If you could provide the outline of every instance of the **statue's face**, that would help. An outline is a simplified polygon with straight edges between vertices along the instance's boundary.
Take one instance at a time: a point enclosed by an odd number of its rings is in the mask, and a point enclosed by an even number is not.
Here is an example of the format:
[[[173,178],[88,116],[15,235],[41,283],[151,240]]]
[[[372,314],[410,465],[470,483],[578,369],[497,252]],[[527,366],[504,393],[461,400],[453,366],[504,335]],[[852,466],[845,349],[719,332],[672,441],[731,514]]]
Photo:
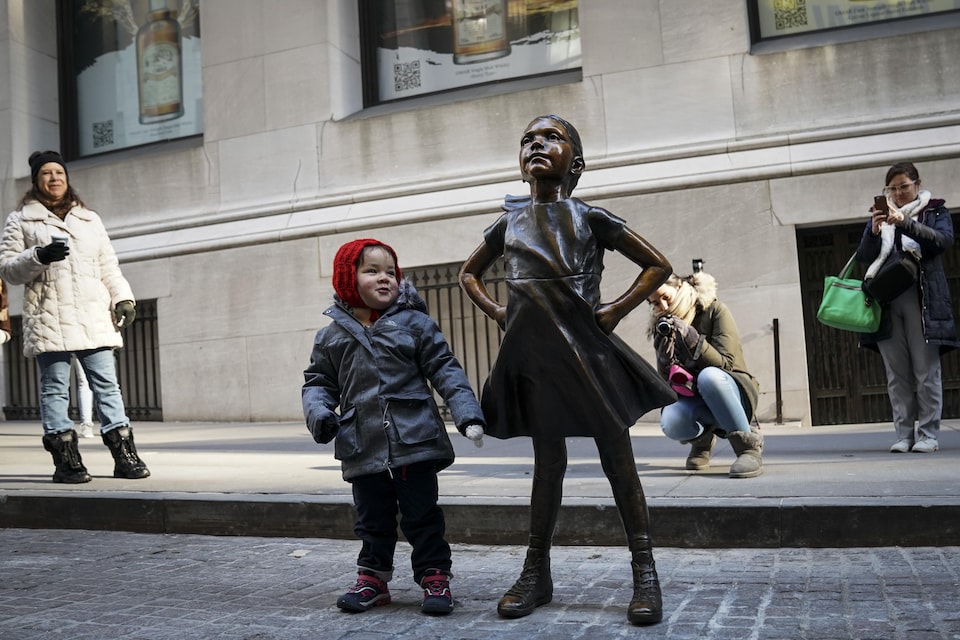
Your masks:
[[[524,180],[530,182],[537,180],[553,180],[562,181],[570,175],[582,171],[582,159],[577,155],[566,131],[559,123],[549,118],[538,118],[528,126],[521,139],[521,148],[519,158],[521,173]]]

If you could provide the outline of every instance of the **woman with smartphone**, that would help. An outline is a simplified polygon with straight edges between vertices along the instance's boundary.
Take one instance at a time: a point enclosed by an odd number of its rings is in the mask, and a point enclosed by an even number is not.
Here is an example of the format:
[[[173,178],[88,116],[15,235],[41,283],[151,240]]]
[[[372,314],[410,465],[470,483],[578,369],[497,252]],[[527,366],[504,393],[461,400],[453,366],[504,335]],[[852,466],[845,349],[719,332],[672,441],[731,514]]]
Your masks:
[[[954,234],[951,216],[942,199],[935,199],[929,191],[922,189],[918,169],[910,162],[898,162],[887,171],[883,196],[875,199],[856,254],[858,261],[868,263],[867,276],[879,275],[886,268],[908,255],[916,256],[919,261],[918,279],[884,305],[880,325],[876,333],[861,335],[860,345],[880,353],[884,363],[896,437],[890,451],[896,453],[914,452],[928,453],[937,451],[943,400],[940,355],[959,347],[948,284],[941,257],[954,243]]]
[[[130,285],[122,275],[114,249],[99,215],[86,207],[69,182],[66,165],[57,151],[36,151],[29,158],[32,184],[14,211],[8,215],[0,242],[0,278],[12,285],[24,285],[23,308],[23,355],[36,358],[40,374],[40,415],[43,432],[42,445],[51,453],[55,467],[53,482],[76,484],[92,480],[79,453],[77,434],[68,413],[72,357],[76,357],[93,391],[103,443],[110,449],[115,462],[113,477],[131,479],[145,478],[151,474],[137,454],[117,379],[114,349],[122,346],[121,328],[131,325],[135,316],[134,298]]]

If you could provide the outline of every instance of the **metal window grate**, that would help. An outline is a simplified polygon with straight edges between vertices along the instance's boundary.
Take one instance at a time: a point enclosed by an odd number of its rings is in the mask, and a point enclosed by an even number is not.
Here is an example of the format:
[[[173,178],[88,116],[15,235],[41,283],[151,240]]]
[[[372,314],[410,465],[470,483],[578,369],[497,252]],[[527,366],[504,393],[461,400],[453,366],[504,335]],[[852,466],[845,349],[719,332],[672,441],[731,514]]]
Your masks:
[[[436,320],[454,353],[462,365],[475,392],[479,395],[483,384],[496,358],[502,339],[502,332],[496,323],[484,315],[460,289],[458,275],[461,263],[445,264],[404,270],[404,277],[412,282],[426,302],[429,314]],[[492,297],[502,301],[506,301],[506,288],[503,275],[503,264],[501,259],[485,274],[484,282]],[[445,418],[450,419],[449,411],[438,396],[437,401]]]

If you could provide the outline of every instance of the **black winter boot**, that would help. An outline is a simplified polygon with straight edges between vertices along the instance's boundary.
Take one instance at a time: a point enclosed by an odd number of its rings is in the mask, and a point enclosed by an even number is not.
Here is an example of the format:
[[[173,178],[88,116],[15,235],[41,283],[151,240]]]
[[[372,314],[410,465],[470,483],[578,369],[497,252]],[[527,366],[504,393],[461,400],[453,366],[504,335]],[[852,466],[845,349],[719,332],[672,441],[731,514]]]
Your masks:
[[[51,453],[56,468],[52,478],[53,482],[58,483],[76,484],[88,482],[92,479],[84,465],[78,447],[78,439],[76,431],[72,430],[54,434],[45,434],[42,438],[44,449]]]
[[[633,596],[628,608],[628,621],[636,625],[646,625],[658,623],[662,620],[663,614],[661,590],[649,539],[644,536],[641,544],[637,545],[631,544],[632,558],[631,566],[633,575],[634,587]]]
[[[690,452],[686,460],[686,470],[700,470],[709,467],[709,463],[712,449],[716,441],[716,437],[712,431],[705,429],[701,435],[694,439],[686,442],[691,445]]]
[[[132,429],[128,426],[123,426],[102,434],[102,440],[109,449],[115,461],[114,478],[138,479],[147,477],[151,474],[143,461],[138,457],[133,437]]]
[[[551,602],[553,585],[550,569],[549,546],[540,544],[532,536],[521,574],[516,582],[499,601],[497,609],[499,615],[504,618],[519,618],[529,615],[537,607]]]

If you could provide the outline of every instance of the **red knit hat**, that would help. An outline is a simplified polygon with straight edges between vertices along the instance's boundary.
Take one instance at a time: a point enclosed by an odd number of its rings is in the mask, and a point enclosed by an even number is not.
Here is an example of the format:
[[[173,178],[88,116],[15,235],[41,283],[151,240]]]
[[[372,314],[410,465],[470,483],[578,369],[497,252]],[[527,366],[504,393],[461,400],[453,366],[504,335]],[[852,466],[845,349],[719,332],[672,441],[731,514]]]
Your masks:
[[[396,267],[396,275],[398,282],[402,277],[396,253],[392,247],[378,240],[366,238],[347,242],[339,248],[334,258],[332,279],[335,292],[345,303],[354,308],[367,308],[358,294],[356,273],[364,248],[378,246],[383,248],[390,253],[394,260]]]

